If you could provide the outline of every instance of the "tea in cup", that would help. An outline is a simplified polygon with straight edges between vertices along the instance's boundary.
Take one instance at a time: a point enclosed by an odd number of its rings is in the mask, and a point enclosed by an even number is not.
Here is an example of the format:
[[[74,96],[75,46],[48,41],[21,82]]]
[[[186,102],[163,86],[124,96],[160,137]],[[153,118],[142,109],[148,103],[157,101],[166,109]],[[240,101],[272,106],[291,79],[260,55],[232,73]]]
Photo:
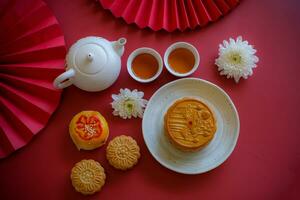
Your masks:
[[[160,54],[153,49],[144,47],[143,48],[139,48],[132,52],[128,58],[127,63],[127,68],[128,72],[132,78],[139,82],[145,83],[150,82],[154,80],[161,74],[163,66],[163,62],[161,57]]]
[[[188,43],[184,42],[179,42],[172,44],[166,51],[164,55],[164,62],[167,69],[170,73],[174,75],[179,77],[183,77],[188,76],[195,72],[199,65],[200,61],[200,57],[198,52],[196,48],[192,45]]]

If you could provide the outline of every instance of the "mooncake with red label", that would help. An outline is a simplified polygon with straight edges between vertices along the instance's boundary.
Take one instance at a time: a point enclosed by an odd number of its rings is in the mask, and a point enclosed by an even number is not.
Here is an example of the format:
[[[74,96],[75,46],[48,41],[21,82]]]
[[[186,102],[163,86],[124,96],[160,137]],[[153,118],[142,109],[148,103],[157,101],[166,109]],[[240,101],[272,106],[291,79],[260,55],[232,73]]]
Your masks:
[[[91,150],[99,147],[105,144],[107,139],[109,135],[109,129],[107,121],[105,119],[99,112],[95,111],[82,111],[74,116],[70,123],[69,128],[70,135],[74,143],[78,149]]]

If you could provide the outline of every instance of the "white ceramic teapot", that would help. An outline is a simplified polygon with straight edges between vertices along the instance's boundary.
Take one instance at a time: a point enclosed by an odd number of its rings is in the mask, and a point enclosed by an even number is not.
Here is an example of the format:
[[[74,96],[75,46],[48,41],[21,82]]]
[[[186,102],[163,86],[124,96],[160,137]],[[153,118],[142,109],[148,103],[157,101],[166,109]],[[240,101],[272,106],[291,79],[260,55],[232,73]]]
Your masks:
[[[120,38],[119,40],[111,42],[103,38],[90,36],[91,37],[86,37],[79,40],[74,44],[71,47],[66,57],[66,63],[67,67],[65,72],[60,75],[54,80],[53,84],[55,88],[62,89],[69,86],[73,84],[79,88],[86,91],[100,91],[105,89],[112,85],[115,82],[119,75],[121,67],[121,59],[120,59],[124,52],[124,46],[126,42],[126,38]]]

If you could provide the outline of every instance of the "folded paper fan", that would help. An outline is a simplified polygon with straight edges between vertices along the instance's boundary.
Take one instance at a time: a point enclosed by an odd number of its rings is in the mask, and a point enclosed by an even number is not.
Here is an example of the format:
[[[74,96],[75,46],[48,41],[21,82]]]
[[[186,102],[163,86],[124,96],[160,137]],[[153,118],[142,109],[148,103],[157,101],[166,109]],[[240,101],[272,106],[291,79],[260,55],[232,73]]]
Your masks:
[[[66,51],[64,38],[60,29],[58,22],[44,2],[40,0],[7,0],[1,1],[0,10],[0,95],[0,158],[5,157],[11,153],[27,144],[33,136],[41,130],[46,124],[49,118],[56,108],[60,99],[61,92],[53,88],[52,83],[55,77],[64,71],[64,62]]]
[[[111,11],[115,17],[122,17],[128,24],[135,23],[140,28],[148,27],[155,31],[162,29],[171,32],[177,29],[181,31],[188,29],[193,29],[198,26],[204,26],[210,22],[214,22],[222,16],[226,14],[238,4],[240,0],[99,0],[103,7]]]

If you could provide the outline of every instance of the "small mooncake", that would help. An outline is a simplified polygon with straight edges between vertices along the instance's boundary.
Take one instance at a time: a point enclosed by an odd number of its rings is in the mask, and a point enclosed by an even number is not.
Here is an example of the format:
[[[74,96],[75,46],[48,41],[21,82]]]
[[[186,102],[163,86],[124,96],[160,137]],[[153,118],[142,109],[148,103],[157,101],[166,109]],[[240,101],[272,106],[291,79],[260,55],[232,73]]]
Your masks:
[[[106,150],[106,155],[107,159],[111,165],[117,169],[124,170],[130,169],[131,168],[136,164],[137,164],[138,160],[140,157],[140,149],[137,143],[133,138],[129,136],[122,135],[116,137],[112,140],[109,143]]]
[[[106,141],[109,135],[109,130],[108,125],[105,119],[99,112],[95,111],[82,111],[74,116],[70,123],[69,128],[69,132],[72,139],[74,143],[78,149],[91,150],[99,147],[105,144]]]
[[[197,99],[191,98],[184,98],[174,102],[168,109],[164,117],[164,121],[165,133],[166,135],[174,146],[183,151],[196,151],[200,149],[209,143],[213,138],[217,128],[216,124],[216,120],[212,112],[208,106],[201,101]]]
[[[105,182],[106,177],[104,169],[101,165],[101,164],[91,159],[87,160],[83,160],[75,164],[75,165],[72,169],[71,174],[71,178],[72,184],[76,191],[77,191],[85,195],[90,195],[95,193],[96,192],[100,191]]]

